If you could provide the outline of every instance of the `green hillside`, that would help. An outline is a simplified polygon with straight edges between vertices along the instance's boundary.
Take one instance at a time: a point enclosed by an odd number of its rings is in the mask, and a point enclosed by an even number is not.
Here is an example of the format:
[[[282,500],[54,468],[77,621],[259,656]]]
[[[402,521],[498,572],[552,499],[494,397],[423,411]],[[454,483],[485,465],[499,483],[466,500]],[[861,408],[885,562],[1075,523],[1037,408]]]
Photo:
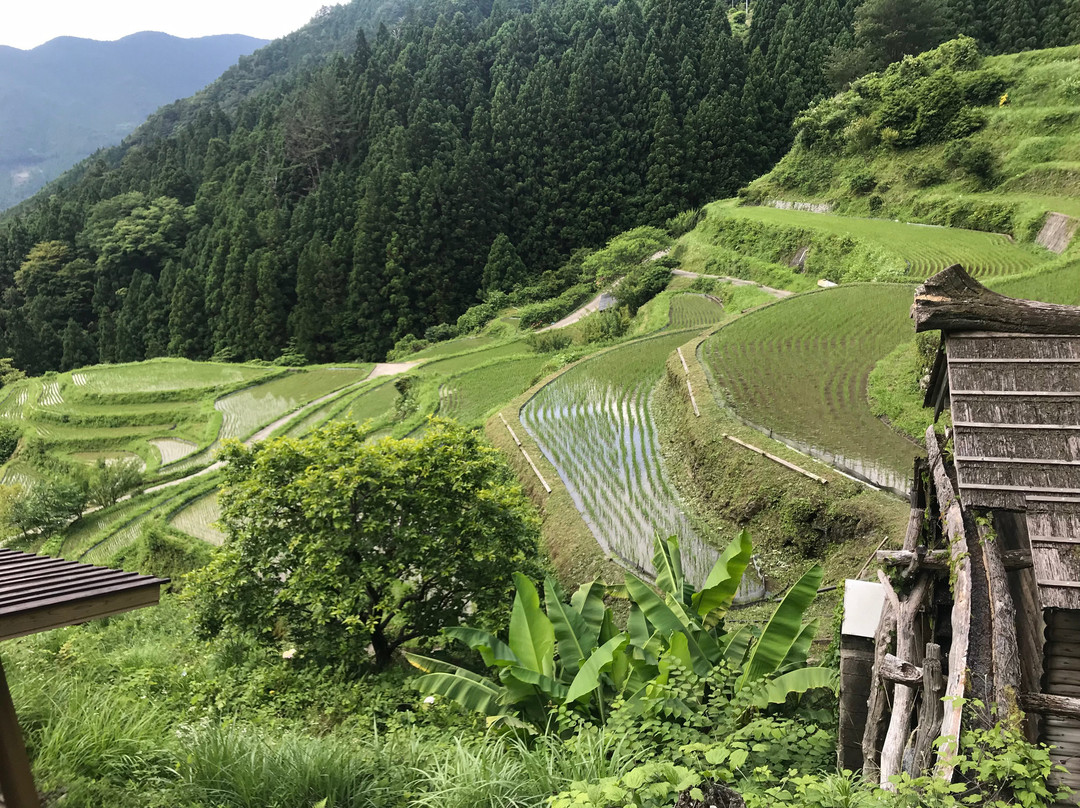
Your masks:
[[[1033,242],[1049,210],[1080,216],[1080,129],[1080,46],[981,58],[970,41],[961,40],[853,82],[852,88],[809,109],[796,121],[796,144],[774,169],[750,185],[746,197],[755,201],[779,200],[830,204],[836,213],[915,221],[1009,234],[1021,242]]]

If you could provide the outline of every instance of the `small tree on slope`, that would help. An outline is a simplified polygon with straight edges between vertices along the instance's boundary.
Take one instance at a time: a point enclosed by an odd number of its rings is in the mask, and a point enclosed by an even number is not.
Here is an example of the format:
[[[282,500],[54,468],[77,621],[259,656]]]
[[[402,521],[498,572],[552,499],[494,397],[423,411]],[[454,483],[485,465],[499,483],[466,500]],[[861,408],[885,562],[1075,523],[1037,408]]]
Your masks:
[[[465,618],[494,626],[507,616],[515,569],[537,574],[538,522],[518,485],[512,481],[496,449],[482,443],[478,434],[450,422],[433,420],[421,439],[365,441],[366,432],[355,425],[338,424],[317,431],[304,440],[279,438],[248,448],[234,442],[225,448],[226,484],[220,499],[227,542],[193,588],[201,628],[210,633],[231,629],[253,634],[270,644],[286,643],[317,664],[344,664],[355,669],[373,658],[376,667],[385,667],[402,643],[430,638]]]

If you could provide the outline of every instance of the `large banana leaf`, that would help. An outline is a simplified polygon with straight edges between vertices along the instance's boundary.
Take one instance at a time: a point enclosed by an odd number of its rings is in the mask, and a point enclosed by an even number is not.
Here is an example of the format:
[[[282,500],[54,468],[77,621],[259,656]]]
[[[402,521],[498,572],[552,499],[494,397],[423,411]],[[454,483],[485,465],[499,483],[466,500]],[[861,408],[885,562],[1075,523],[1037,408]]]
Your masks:
[[[439,695],[452,700],[467,709],[477,711],[490,716],[497,716],[503,713],[501,704],[504,690],[489,680],[468,670],[427,657],[405,652],[408,661],[421,670],[432,671],[416,679],[415,683],[420,692],[433,695]]]
[[[604,619],[606,608],[604,604],[604,598],[607,588],[601,581],[595,581],[588,583],[582,584],[573,595],[570,602],[575,611],[579,613],[590,631],[591,641],[589,645],[595,644],[599,635],[601,625]]]
[[[706,628],[716,625],[730,607],[733,601],[746,569],[752,559],[752,544],[748,531],[742,530],[727,546],[710,572],[701,590],[693,596],[692,603],[698,614],[705,622]]]
[[[533,583],[525,576],[519,573],[514,574],[517,591],[512,608],[509,635],[509,646],[521,665],[544,676],[551,677],[554,672],[555,633],[551,622],[541,609],[539,596]]]
[[[548,616],[554,629],[561,666],[566,674],[573,675],[579,671],[581,664],[588,656],[594,645],[595,640],[581,615],[564,601],[558,585],[549,577],[545,581],[545,599]]]
[[[490,633],[479,629],[458,626],[448,628],[445,633],[450,637],[460,640],[474,650],[479,652],[485,664],[490,667],[501,667],[520,663],[509,646]]]
[[[735,666],[740,666],[745,658],[746,652],[753,637],[753,632],[750,626],[742,626],[737,630],[724,636],[720,644],[724,660]]]
[[[815,565],[792,587],[774,612],[758,640],[754,645],[740,681],[740,687],[774,673],[778,670],[802,631],[802,618],[814,599],[823,576],[822,566]]]
[[[697,642],[694,623],[678,604],[661,600],[649,586],[628,572],[625,577],[627,589],[636,605],[641,609],[648,621],[660,631],[662,635],[669,636],[675,633],[682,633],[687,639],[694,671],[700,675],[705,675],[711,669],[713,662]]]
[[[656,536],[654,540],[654,549],[653,562],[656,573],[655,580],[656,586],[670,598],[684,605],[689,605],[693,590],[692,586],[685,580],[681,560],[681,555],[676,535],[665,539]]]
[[[766,680],[754,686],[753,702],[755,707],[763,709],[770,704],[783,704],[791,694],[801,694],[811,689],[820,688],[835,688],[837,683],[837,673],[833,668],[819,667],[807,667],[798,669],[772,679]]]
[[[805,666],[813,640],[818,630],[819,622],[816,618],[802,626],[800,633],[777,670],[782,673]]]
[[[540,696],[546,701],[565,701],[568,687],[557,681],[551,677],[521,666],[513,666],[500,670],[500,680],[506,688],[505,704],[514,704],[535,696]]]
[[[644,649],[647,644],[652,633],[643,611],[636,603],[631,602],[630,612],[628,617],[627,628],[631,639],[631,643],[636,647]]]
[[[601,685],[601,675],[611,667],[616,656],[621,655],[625,656],[624,650],[629,640],[628,636],[624,633],[616,636],[595,650],[584,663],[575,677],[566,694],[566,701],[576,701],[592,693]]]

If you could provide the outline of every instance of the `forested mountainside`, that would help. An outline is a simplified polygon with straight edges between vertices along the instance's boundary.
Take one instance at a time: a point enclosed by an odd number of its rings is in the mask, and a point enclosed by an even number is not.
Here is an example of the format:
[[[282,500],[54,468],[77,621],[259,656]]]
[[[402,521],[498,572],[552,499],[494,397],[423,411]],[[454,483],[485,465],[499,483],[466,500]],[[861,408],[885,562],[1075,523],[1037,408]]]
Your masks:
[[[847,47],[865,48],[897,12],[891,0],[863,4],[859,17],[851,0],[759,1],[746,16],[710,0],[556,0],[520,8],[508,3],[426,3],[413,8],[400,24],[365,37],[364,22],[397,15],[401,6],[360,3],[334,10],[245,62],[204,93],[158,114],[122,147],[86,164],[10,217],[0,245],[0,351],[31,372],[163,355],[252,359],[299,352],[311,360],[378,359],[400,338],[452,320],[477,301],[484,265],[496,237],[513,245],[534,279],[561,266],[576,248],[592,247],[634,224],[661,223],[679,210],[730,194],[772,165],[790,145],[792,121],[809,103],[828,94],[835,64]],[[1030,44],[1011,9],[994,29],[977,25],[996,5],[949,0],[931,7],[924,33],[930,42],[969,29],[992,51]],[[1032,6],[1038,40],[1067,36],[1074,14],[1051,26],[1049,3]],[[575,281],[573,266],[539,290],[542,298]],[[346,53],[320,62],[347,41]]]
[[[783,6],[770,24],[730,27],[728,3],[697,0],[621,0],[618,4],[561,0],[521,11],[506,4],[425,4],[393,30],[382,29],[324,67],[297,70],[227,111],[203,104],[190,123],[167,137],[142,136],[115,162],[111,155],[82,167],[81,175],[24,207],[6,226],[0,251],[0,287],[4,288],[0,350],[31,371],[170,354],[192,357],[275,358],[292,342],[308,359],[379,358],[402,336],[454,318],[475,301],[488,251],[498,235],[507,235],[534,275],[557,267],[576,247],[591,246],[636,223],[663,221],[679,210],[732,192],[766,168],[787,149],[791,117],[825,89],[823,66],[833,41],[850,26],[853,3],[825,0]]]
[[[22,200],[99,148],[117,144],[158,107],[201,89],[241,57],[264,45],[267,41],[237,34],[184,39],[157,32],[141,32],[110,43],[62,36],[30,50],[0,47],[0,210]]]

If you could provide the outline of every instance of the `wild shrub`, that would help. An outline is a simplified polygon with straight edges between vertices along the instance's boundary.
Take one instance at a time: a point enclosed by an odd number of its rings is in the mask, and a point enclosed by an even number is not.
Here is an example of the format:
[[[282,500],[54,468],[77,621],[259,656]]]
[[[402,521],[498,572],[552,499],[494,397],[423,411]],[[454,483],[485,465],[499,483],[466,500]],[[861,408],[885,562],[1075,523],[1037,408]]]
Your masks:
[[[631,318],[626,308],[620,306],[591,314],[582,321],[581,339],[583,343],[596,343],[612,341],[618,339],[626,334],[630,326]]]
[[[703,208],[685,210],[668,219],[665,223],[665,228],[673,237],[677,238],[694,229],[706,213]]]
[[[874,189],[877,185],[877,180],[872,172],[865,170],[858,170],[848,178],[848,186],[851,192],[858,195],[865,195]]]
[[[0,425],[0,463],[6,462],[14,453],[17,447],[22,434],[21,430],[17,425],[10,423],[4,423]]]
[[[547,331],[530,334],[526,340],[526,344],[534,351],[541,354],[556,353],[569,347],[572,342],[571,335],[559,331]]]

